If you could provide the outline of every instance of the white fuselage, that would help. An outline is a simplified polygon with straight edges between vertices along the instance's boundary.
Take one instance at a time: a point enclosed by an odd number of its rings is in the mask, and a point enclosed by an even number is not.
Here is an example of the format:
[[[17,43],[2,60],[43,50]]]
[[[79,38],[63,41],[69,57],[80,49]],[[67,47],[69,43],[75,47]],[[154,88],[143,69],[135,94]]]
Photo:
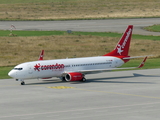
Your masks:
[[[40,78],[57,77],[61,77],[63,73],[76,72],[87,70],[105,69],[109,68],[113,68],[120,67],[123,63],[124,65],[124,61],[119,58],[115,57],[104,56],[101,56],[97,57],[92,57],[78,58],[66,59],[48,60],[36,61],[23,63],[18,65],[12,70],[9,72],[9,76],[10,76],[16,79],[25,79]]]

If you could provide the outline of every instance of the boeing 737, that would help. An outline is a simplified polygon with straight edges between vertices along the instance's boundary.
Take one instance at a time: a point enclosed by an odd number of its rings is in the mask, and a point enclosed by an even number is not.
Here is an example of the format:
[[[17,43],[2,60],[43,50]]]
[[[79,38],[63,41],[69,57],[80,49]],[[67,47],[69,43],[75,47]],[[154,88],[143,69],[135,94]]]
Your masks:
[[[132,34],[133,26],[134,25],[129,25],[128,27],[117,44],[114,50],[104,55],[95,57],[94,57],[72,58],[52,60],[43,60],[44,49],[42,51],[38,60],[39,61],[35,61],[23,63],[16,66],[8,73],[9,76],[19,81],[21,81],[21,85],[25,84],[24,80],[29,79],[41,79],[56,77],[60,78],[63,81],[86,81],[85,75],[88,74],[103,72],[120,69],[128,69],[139,68],[143,67],[145,60],[146,62],[147,57],[145,57],[141,64],[137,67],[121,68],[116,68],[121,66],[128,61],[133,58],[138,58],[136,57],[131,57],[128,55],[130,44]],[[138,57],[143,57],[141,56],[140,56]]]

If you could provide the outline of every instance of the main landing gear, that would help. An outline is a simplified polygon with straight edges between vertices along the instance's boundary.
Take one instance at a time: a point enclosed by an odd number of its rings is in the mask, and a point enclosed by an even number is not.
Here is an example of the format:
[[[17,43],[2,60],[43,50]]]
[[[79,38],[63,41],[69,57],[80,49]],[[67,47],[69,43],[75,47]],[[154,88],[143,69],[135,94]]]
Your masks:
[[[84,82],[86,82],[86,78],[84,76],[81,81]]]
[[[86,78],[84,77],[80,80],[76,80],[74,81],[86,82]],[[58,77],[64,82],[70,82],[66,80],[65,77]]]

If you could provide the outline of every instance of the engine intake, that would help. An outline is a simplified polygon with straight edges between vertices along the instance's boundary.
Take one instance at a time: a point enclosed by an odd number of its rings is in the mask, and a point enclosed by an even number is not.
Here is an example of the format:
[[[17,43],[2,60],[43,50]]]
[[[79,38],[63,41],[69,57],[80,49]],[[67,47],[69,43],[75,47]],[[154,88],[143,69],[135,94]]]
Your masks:
[[[81,73],[75,72],[73,73],[67,73],[65,76],[65,80],[68,81],[81,81],[83,79],[84,75]]]

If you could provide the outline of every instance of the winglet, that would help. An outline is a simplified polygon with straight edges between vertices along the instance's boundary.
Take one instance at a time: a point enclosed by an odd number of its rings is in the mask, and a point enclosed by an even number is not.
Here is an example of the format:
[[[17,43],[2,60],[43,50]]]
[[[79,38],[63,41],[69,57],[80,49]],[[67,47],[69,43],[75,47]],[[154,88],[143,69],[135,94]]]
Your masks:
[[[44,50],[41,51],[38,61],[39,60],[43,60],[44,52]]]
[[[138,68],[142,68],[144,65],[146,61],[147,57],[147,55],[142,62],[138,67]]]

